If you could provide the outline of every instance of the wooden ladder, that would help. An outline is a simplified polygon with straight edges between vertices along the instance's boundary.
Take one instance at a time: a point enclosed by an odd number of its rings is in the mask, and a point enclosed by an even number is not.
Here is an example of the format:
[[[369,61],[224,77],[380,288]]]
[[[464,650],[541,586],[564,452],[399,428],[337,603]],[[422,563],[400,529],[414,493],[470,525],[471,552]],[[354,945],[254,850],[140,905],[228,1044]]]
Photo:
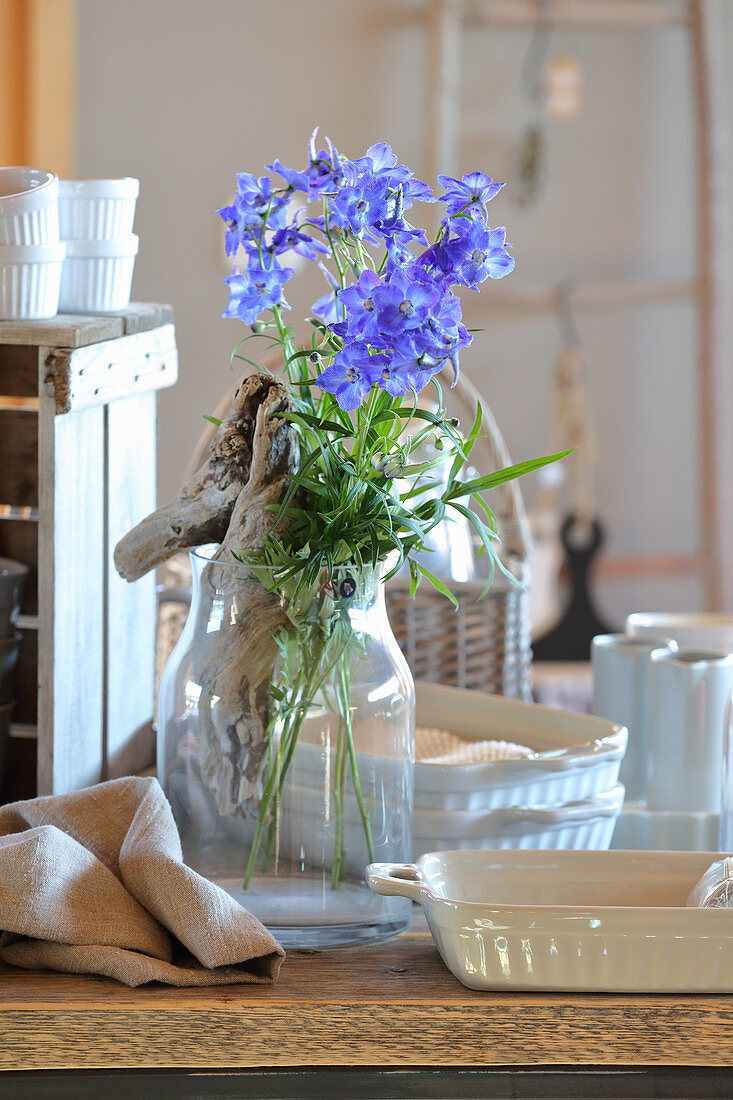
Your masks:
[[[696,210],[698,251],[696,276],[691,280],[581,283],[571,296],[574,311],[592,311],[694,299],[698,308],[698,356],[701,546],[697,553],[626,555],[601,562],[598,573],[604,577],[656,576],[698,572],[702,577],[708,610],[733,610],[733,494],[725,476],[733,470],[733,376],[727,356],[725,312],[728,300],[727,255],[727,211],[724,61],[717,0],[688,0],[680,5],[666,0],[545,0],[541,12],[547,28],[585,31],[640,30],[677,26],[689,35],[696,128]],[[463,28],[480,26],[502,31],[525,31],[537,25],[540,0],[430,0],[422,9],[428,20],[428,71],[434,77],[427,82],[427,178],[456,170],[460,131],[461,47]],[[503,286],[492,289],[492,303],[498,316],[523,316],[552,311],[556,288],[505,290]]]

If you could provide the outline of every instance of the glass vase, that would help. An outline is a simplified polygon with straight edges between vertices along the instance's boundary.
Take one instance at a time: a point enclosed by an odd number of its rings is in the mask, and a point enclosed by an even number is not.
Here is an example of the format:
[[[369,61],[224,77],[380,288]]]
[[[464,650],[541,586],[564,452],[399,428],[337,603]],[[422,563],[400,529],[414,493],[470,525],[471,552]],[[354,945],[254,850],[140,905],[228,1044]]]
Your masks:
[[[410,903],[405,898],[376,896],[365,884],[364,867],[372,861],[408,862],[411,858],[414,720],[414,683],[388,624],[381,569],[339,566],[329,579],[325,572],[307,589],[268,594],[243,563],[213,560],[214,546],[192,552],[193,599],[185,629],[163,672],[158,705],[158,773],[178,825],[187,863],[221,886],[269,927],[285,947],[317,948],[367,942],[400,933],[410,921]]]

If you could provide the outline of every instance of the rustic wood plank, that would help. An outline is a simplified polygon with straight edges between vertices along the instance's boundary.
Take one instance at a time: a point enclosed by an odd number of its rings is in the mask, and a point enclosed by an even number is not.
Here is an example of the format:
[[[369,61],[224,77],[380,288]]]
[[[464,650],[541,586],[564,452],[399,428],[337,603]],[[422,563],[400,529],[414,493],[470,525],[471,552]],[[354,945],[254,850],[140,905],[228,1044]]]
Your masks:
[[[0,321],[0,345],[30,345],[60,348],[77,348],[127,335],[149,330],[173,322],[173,309],[167,304],[131,303],[124,310],[94,314],[58,314],[51,319],[20,321]]]
[[[124,335],[131,335],[163,326],[174,322],[174,310],[169,304],[142,303],[130,305],[120,312],[123,321]]]
[[[13,345],[0,345],[0,396],[5,397],[17,397],[36,398],[38,393],[38,361],[37,352],[33,346]]]
[[[39,794],[62,793],[103,779],[103,666],[104,647],[103,608],[105,575],[104,528],[104,408],[85,408],[65,416],[56,416],[53,391],[43,384],[39,404],[39,479],[40,483],[39,532],[39,616],[38,789]],[[42,382],[49,348],[39,348],[39,369]]]
[[[153,757],[153,736],[152,725],[155,685],[155,647],[157,614],[154,571],[131,585],[119,576],[113,562],[114,547],[120,538],[156,507],[156,392],[148,392],[116,402],[107,407],[107,506],[106,687],[105,776],[113,778],[139,771],[150,764]]]
[[[78,409],[110,403],[119,399],[172,385],[177,379],[177,354],[174,325],[165,325],[158,328],[83,348],[50,350],[46,358],[45,388],[54,393],[56,413],[62,415]]]
[[[275,987],[239,986],[176,990],[154,985],[133,991],[105,979],[14,971],[0,966],[0,1068],[7,1070],[217,1068],[312,1066],[521,1066],[552,1065],[639,1066],[688,1065],[729,1066],[733,1064],[733,997],[696,996],[489,994],[464,989],[445,969],[429,937],[412,934],[376,947],[313,954],[295,951],[287,958]]]
[[[0,344],[77,348],[105,340],[109,340],[123,335],[123,322],[119,316],[58,314],[52,318],[41,320],[0,321]]]
[[[38,507],[38,467],[37,460],[38,438],[38,417],[36,413],[23,410],[0,409],[0,505]]]

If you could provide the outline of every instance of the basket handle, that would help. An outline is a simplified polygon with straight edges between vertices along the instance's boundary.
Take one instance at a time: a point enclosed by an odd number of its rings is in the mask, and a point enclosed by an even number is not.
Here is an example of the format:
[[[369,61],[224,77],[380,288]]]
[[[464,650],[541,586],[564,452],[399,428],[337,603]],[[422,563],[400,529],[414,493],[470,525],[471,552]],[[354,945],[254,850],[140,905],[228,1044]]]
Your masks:
[[[527,561],[531,540],[529,523],[518,481],[514,480],[498,487],[501,504],[501,510],[496,513],[501,522],[502,543],[508,552],[523,561]],[[483,419],[490,451],[495,469],[501,469],[512,464],[510,453],[495,417],[489,406],[482,400]],[[482,399],[475,387],[469,382],[467,387],[477,402]]]

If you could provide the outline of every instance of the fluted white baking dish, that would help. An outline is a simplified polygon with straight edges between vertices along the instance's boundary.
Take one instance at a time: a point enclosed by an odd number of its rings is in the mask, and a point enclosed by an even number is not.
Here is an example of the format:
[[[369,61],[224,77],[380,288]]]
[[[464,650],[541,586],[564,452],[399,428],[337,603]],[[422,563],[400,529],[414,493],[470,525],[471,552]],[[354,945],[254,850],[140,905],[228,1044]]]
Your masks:
[[[537,805],[516,806],[484,811],[423,811],[416,809],[413,814],[413,859],[427,852],[460,849],[608,849],[624,797],[624,787],[619,785],[609,791],[596,795],[589,799],[547,806]]]
[[[49,245],[59,243],[58,203],[59,181],[55,174],[41,169],[22,167],[1,167],[0,172],[0,245]]]
[[[63,312],[102,312],[122,309],[129,304],[134,264],[138,248],[138,237],[132,234],[120,240],[66,240],[67,252],[62,274],[59,309]]]
[[[415,808],[420,810],[472,810],[519,806],[533,806],[582,800],[615,787],[627,743],[627,729],[604,719],[511,700],[483,693],[430,684],[417,684],[416,723],[420,725],[449,730],[468,740],[504,740],[528,746],[537,753],[533,758],[460,765],[454,764],[415,763]]]
[[[60,180],[59,201],[59,220],[62,239],[109,240],[118,239],[129,236],[132,232],[136,201],[139,193],[139,180],[129,177],[120,179]]]
[[[532,758],[465,764],[441,764],[415,763],[415,810],[490,810],[513,806],[535,806],[579,801],[607,792],[617,785],[620,766],[627,746],[627,729],[604,719],[509,700],[484,693],[419,682],[416,686],[416,724],[446,729],[470,740],[505,740],[523,744],[536,751]],[[320,788],[325,774],[333,767],[334,748],[301,742],[298,747],[299,783]],[[374,774],[383,782],[393,782],[393,767],[389,758],[357,754],[359,773]]]
[[[481,990],[546,990],[667,993],[672,992],[733,993],[733,915],[730,910],[686,908],[687,896],[710,865],[723,857],[717,853],[623,852],[528,852],[456,851],[425,854],[415,865],[373,864],[366,869],[367,882],[378,894],[408,896],[423,906],[430,930],[445,964],[464,985]]]
[[[50,245],[0,245],[0,320],[39,319],[53,316],[58,312],[60,284],[65,252],[64,242]]]

